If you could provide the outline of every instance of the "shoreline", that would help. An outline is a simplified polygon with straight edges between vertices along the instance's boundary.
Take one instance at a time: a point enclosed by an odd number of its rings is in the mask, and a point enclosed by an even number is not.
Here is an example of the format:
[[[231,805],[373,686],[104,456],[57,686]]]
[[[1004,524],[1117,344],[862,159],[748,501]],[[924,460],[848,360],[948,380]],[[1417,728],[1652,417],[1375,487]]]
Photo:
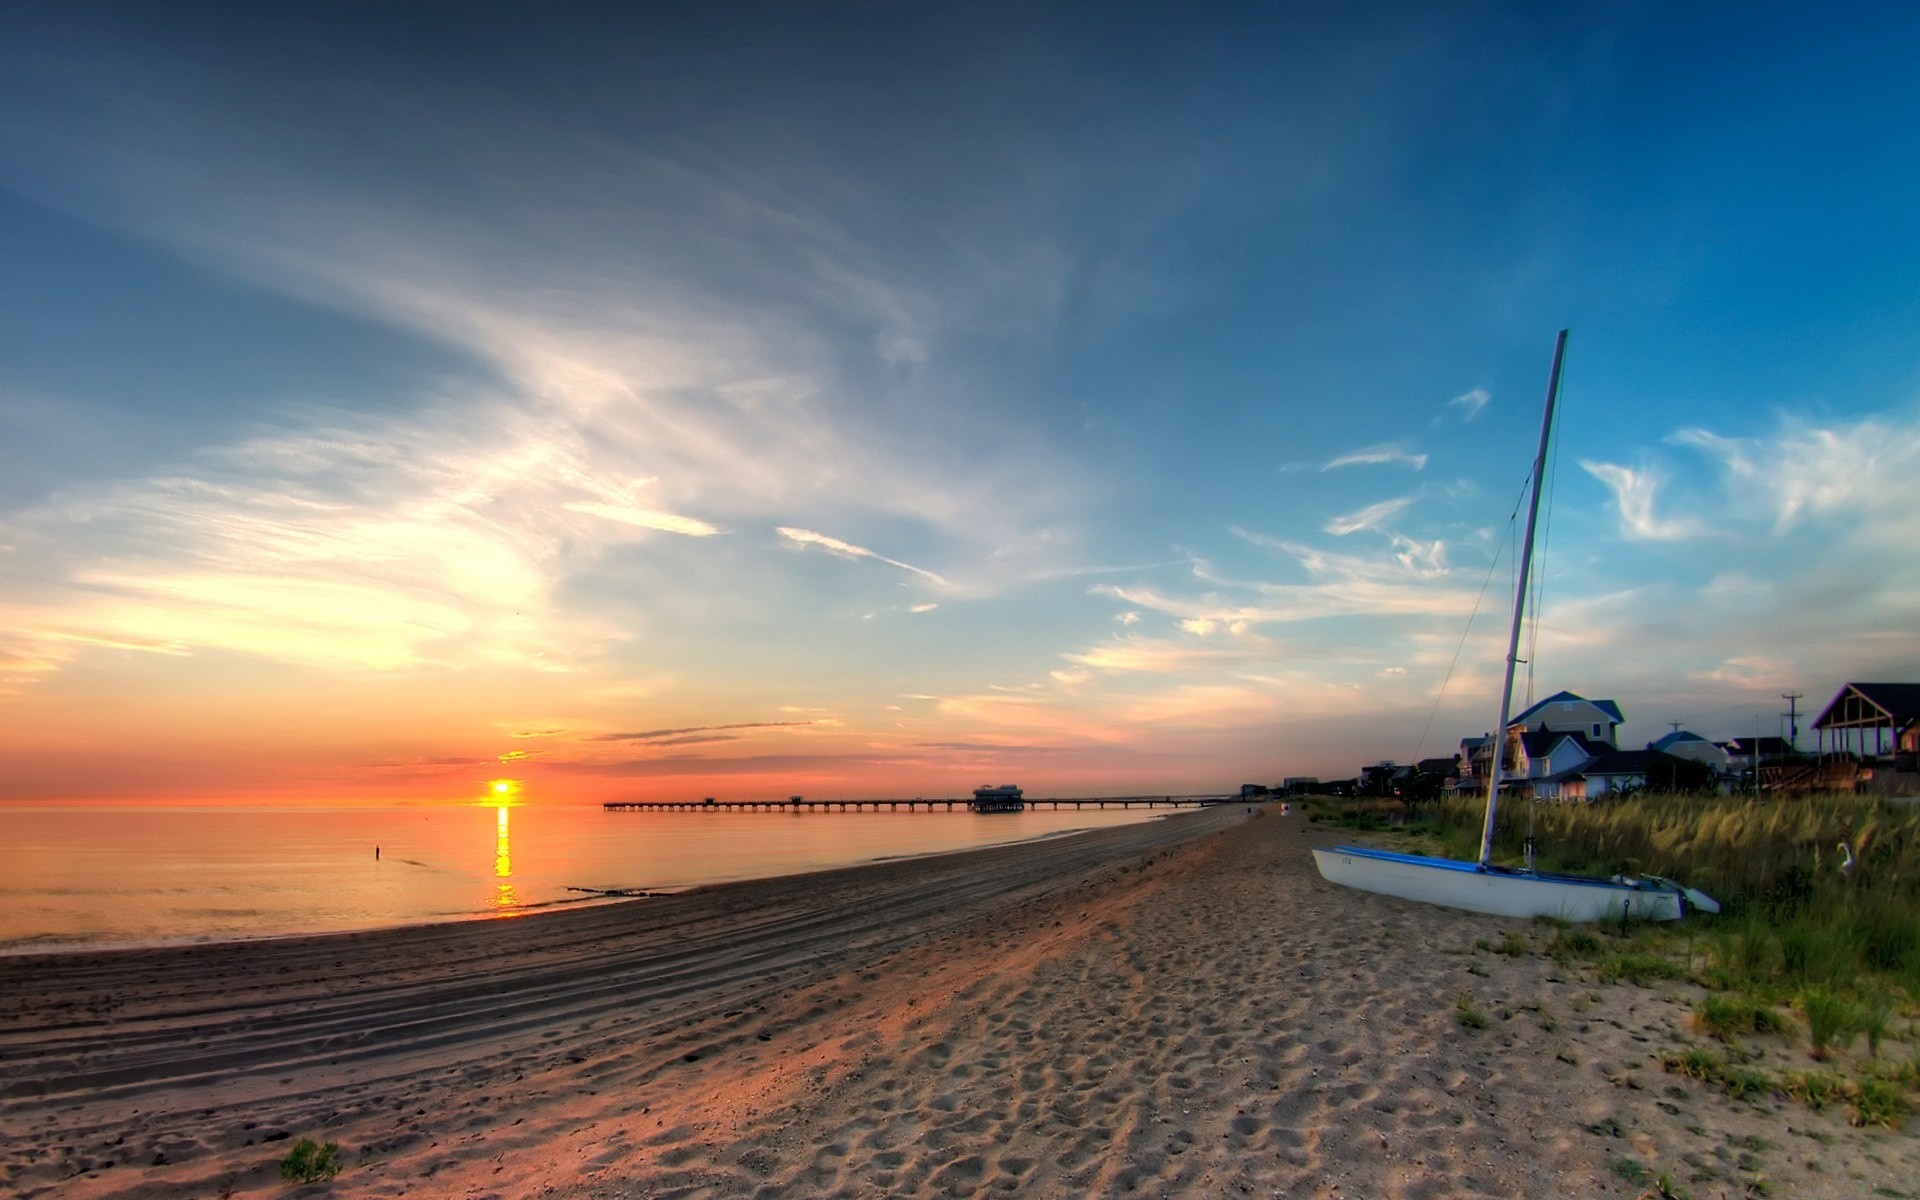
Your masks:
[[[14,904],[0,915],[0,957],[115,951],[337,934],[361,935],[429,925],[477,921],[744,882],[971,850],[1163,818],[1171,811],[982,817],[972,814],[838,814],[787,833],[785,821],[731,812],[722,817],[608,818],[595,806],[538,809],[516,830],[510,866],[504,821],[494,821],[495,806],[468,805],[456,810],[454,823],[419,825],[416,813],[367,810],[387,823],[358,827],[349,808],[299,813],[248,809],[249,824],[180,825],[171,820],[178,810],[140,809],[143,818],[166,817],[156,848],[124,833],[100,841],[65,810],[39,811],[62,819],[43,826],[0,826],[43,850],[24,874],[0,889]],[[259,820],[304,822],[288,834]],[[124,871],[89,865],[126,859]],[[292,864],[289,873],[270,870],[277,858]]]
[[[1914,1138],[1848,1127],[1837,1112],[1732,1100],[1654,1066],[1689,1004],[1683,987],[1645,989],[1569,977],[1550,958],[1479,955],[1474,942],[1528,926],[1343,891],[1317,878],[1307,849],[1336,840],[1296,816],[1230,807],[1078,835],[507,920],[258,943],[4,961],[0,1005],[0,1195],[82,1197],[281,1196],[276,1163],[295,1140],[338,1141],[345,1170],[326,1190],[336,1196],[462,1195],[600,1200],[645,1196],[992,1195],[1587,1196],[1648,1194],[1619,1164],[1670,1172],[1698,1200],[1737,1196],[1757,1177],[1785,1196],[1858,1196],[1920,1176]],[[1455,1019],[1463,993],[1491,1015],[1481,1030]]]
[[[1010,841],[978,846],[881,855],[849,863],[775,875],[746,875],[722,877],[699,882],[607,890],[571,886],[565,890],[582,894],[528,903],[510,911],[493,910],[439,915],[426,919],[343,929],[302,930],[253,934],[209,935],[178,939],[147,939],[136,941],[0,942],[0,964],[10,959],[173,950],[315,938],[369,938],[411,930],[511,920],[584,910],[589,908],[685,895],[711,888],[757,885],[790,885],[807,877],[956,855],[989,853],[995,850],[1078,836],[1107,827],[1095,827],[1043,831]],[[1137,823],[1146,824],[1182,815],[1177,810],[1150,814]]]

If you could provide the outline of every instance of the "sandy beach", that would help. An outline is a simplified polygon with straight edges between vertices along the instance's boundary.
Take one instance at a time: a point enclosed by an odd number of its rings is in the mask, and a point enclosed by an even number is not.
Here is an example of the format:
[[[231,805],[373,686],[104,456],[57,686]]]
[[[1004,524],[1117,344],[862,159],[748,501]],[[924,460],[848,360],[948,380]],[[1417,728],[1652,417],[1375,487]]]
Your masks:
[[[1920,1141],[1774,1098],[1738,1102],[1661,1070],[1654,1056],[1683,1036],[1690,986],[1603,985],[1544,956],[1476,953],[1476,940],[1545,930],[1338,890],[1318,879],[1307,849],[1335,839],[1298,816],[1234,806],[1037,843],[659,897],[565,913],[357,935],[143,951],[0,959],[0,1194],[49,1197],[386,1196],[522,1197],[947,1196],[958,1195],[1411,1197],[1653,1196],[1658,1171],[1696,1197],[1910,1195],[1920,1174]],[[276,1161],[300,1138],[339,1142],[343,1173],[290,1192]],[[1455,1015],[1463,993],[1492,1018],[1476,1030]]]

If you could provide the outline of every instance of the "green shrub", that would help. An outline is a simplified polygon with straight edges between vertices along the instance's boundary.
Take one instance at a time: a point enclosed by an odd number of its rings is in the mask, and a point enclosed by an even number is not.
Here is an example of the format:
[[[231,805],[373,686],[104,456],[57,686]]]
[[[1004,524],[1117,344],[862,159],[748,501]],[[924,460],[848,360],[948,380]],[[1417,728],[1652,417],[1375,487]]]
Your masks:
[[[1832,926],[1801,923],[1782,930],[1780,940],[1783,966],[1789,978],[1806,983],[1830,984],[1849,975],[1858,961],[1851,939],[1841,930]]]
[[[1812,1052],[1816,1059],[1826,1059],[1831,1048],[1844,1049],[1846,1043],[1851,1041],[1858,1027],[1859,1017],[1854,1007],[1842,996],[1825,988],[1810,987],[1803,989],[1800,998],[1801,1006],[1807,1021]]]
[[[1816,1111],[1821,1111],[1846,1094],[1848,1090],[1846,1082],[1831,1073],[1808,1071],[1804,1072],[1789,1072],[1783,1076],[1781,1082],[1787,1093]]]
[[[1725,1042],[1733,1042],[1739,1035],[1787,1033],[1793,1028],[1788,1018],[1777,1010],[1753,997],[1744,995],[1709,995],[1696,1006],[1695,1020],[1700,1030]]]
[[[1729,1095],[1737,1099],[1744,1099],[1769,1094],[1776,1088],[1775,1080],[1763,1071],[1741,1067],[1729,1067],[1719,1076],[1719,1083]]]
[[[1484,1029],[1490,1026],[1491,1018],[1487,1012],[1477,1004],[1470,993],[1462,992],[1456,999],[1455,1011],[1457,1019],[1462,1026],[1471,1029]]]
[[[1679,964],[1670,959],[1656,955],[1641,953],[1628,953],[1610,956],[1599,963],[1599,972],[1603,980],[1611,982],[1625,979],[1643,987],[1654,981],[1680,979],[1685,973]]]
[[[1710,1050],[1704,1047],[1690,1047],[1685,1050],[1661,1055],[1662,1066],[1670,1072],[1709,1082],[1715,1081],[1724,1069],[1725,1063]]]
[[[1920,961],[1920,913],[1895,902],[1894,898],[1883,894],[1860,899],[1849,916],[1860,957],[1870,968],[1896,974]]]
[[[1549,946],[1550,953],[1559,958],[1573,957],[1578,958],[1596,958],[1604,952],[1604,946],[1599,936],[1590,929],[1576,927],[1558,932]]]
[[[1772,974],[1777,957],[1777,945],[1772,931],[1761,921],[1749,917],[1728,928],[1715,939],[1714,961],[1735,980],[1748,981],[1766,978]]]
[[[339,1174],[342,1167],[337,1158],[339,1148],[337,1143],[329,1142],[322,1146],[302,1137],[279,1161],[279,1171],[282,1178],[295,1183],[309,1183],[332,1178]]]
[[[1852,1098],[1852,1123],[1859,1126],[1878,1125],[1890,1129],[1898,1129],[1911,1108],[1905,1089],[1896,1082],[1878,1078],[1868,1077],[1859,1081],[1857,1094]]]

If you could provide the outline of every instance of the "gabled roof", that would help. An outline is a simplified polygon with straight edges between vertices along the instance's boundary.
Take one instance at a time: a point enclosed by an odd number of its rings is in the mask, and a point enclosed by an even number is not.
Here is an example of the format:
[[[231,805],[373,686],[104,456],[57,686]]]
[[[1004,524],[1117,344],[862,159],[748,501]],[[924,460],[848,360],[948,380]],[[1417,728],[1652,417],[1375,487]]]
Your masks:
[[[1658,739],[1651,744],[1653,749],[1665,751],[1670,750],[1673,746],[1683,743],[1695,743],[1710,744],[1707,739],[1686,730],[1676,730]]]
[[[1815,729],[1871,727],[1891,724],[1902,729],[1920,719],[1920,683],[1857,683],[1851,682],[1844,685],[1812,725]]]
[[[1612,700],[1590,700],[1569,691],[1561,691],[1538,702],[1511,719],[1513,724],[1529,723],[1549,705],[1560,703],[1588,703],[1603,711],[1616,723],[1624,723],[1624,717],[1616,702]]]

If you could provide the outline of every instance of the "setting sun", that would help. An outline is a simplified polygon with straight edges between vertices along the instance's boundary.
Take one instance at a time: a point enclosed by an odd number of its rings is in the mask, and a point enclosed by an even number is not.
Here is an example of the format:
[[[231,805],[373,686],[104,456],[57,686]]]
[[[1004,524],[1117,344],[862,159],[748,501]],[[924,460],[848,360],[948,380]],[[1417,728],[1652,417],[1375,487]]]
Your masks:
[[[519,790],[519,781],[508,779],[496,779],[489,782],[489,790],[496,796],[506,796],[514,794]]]

